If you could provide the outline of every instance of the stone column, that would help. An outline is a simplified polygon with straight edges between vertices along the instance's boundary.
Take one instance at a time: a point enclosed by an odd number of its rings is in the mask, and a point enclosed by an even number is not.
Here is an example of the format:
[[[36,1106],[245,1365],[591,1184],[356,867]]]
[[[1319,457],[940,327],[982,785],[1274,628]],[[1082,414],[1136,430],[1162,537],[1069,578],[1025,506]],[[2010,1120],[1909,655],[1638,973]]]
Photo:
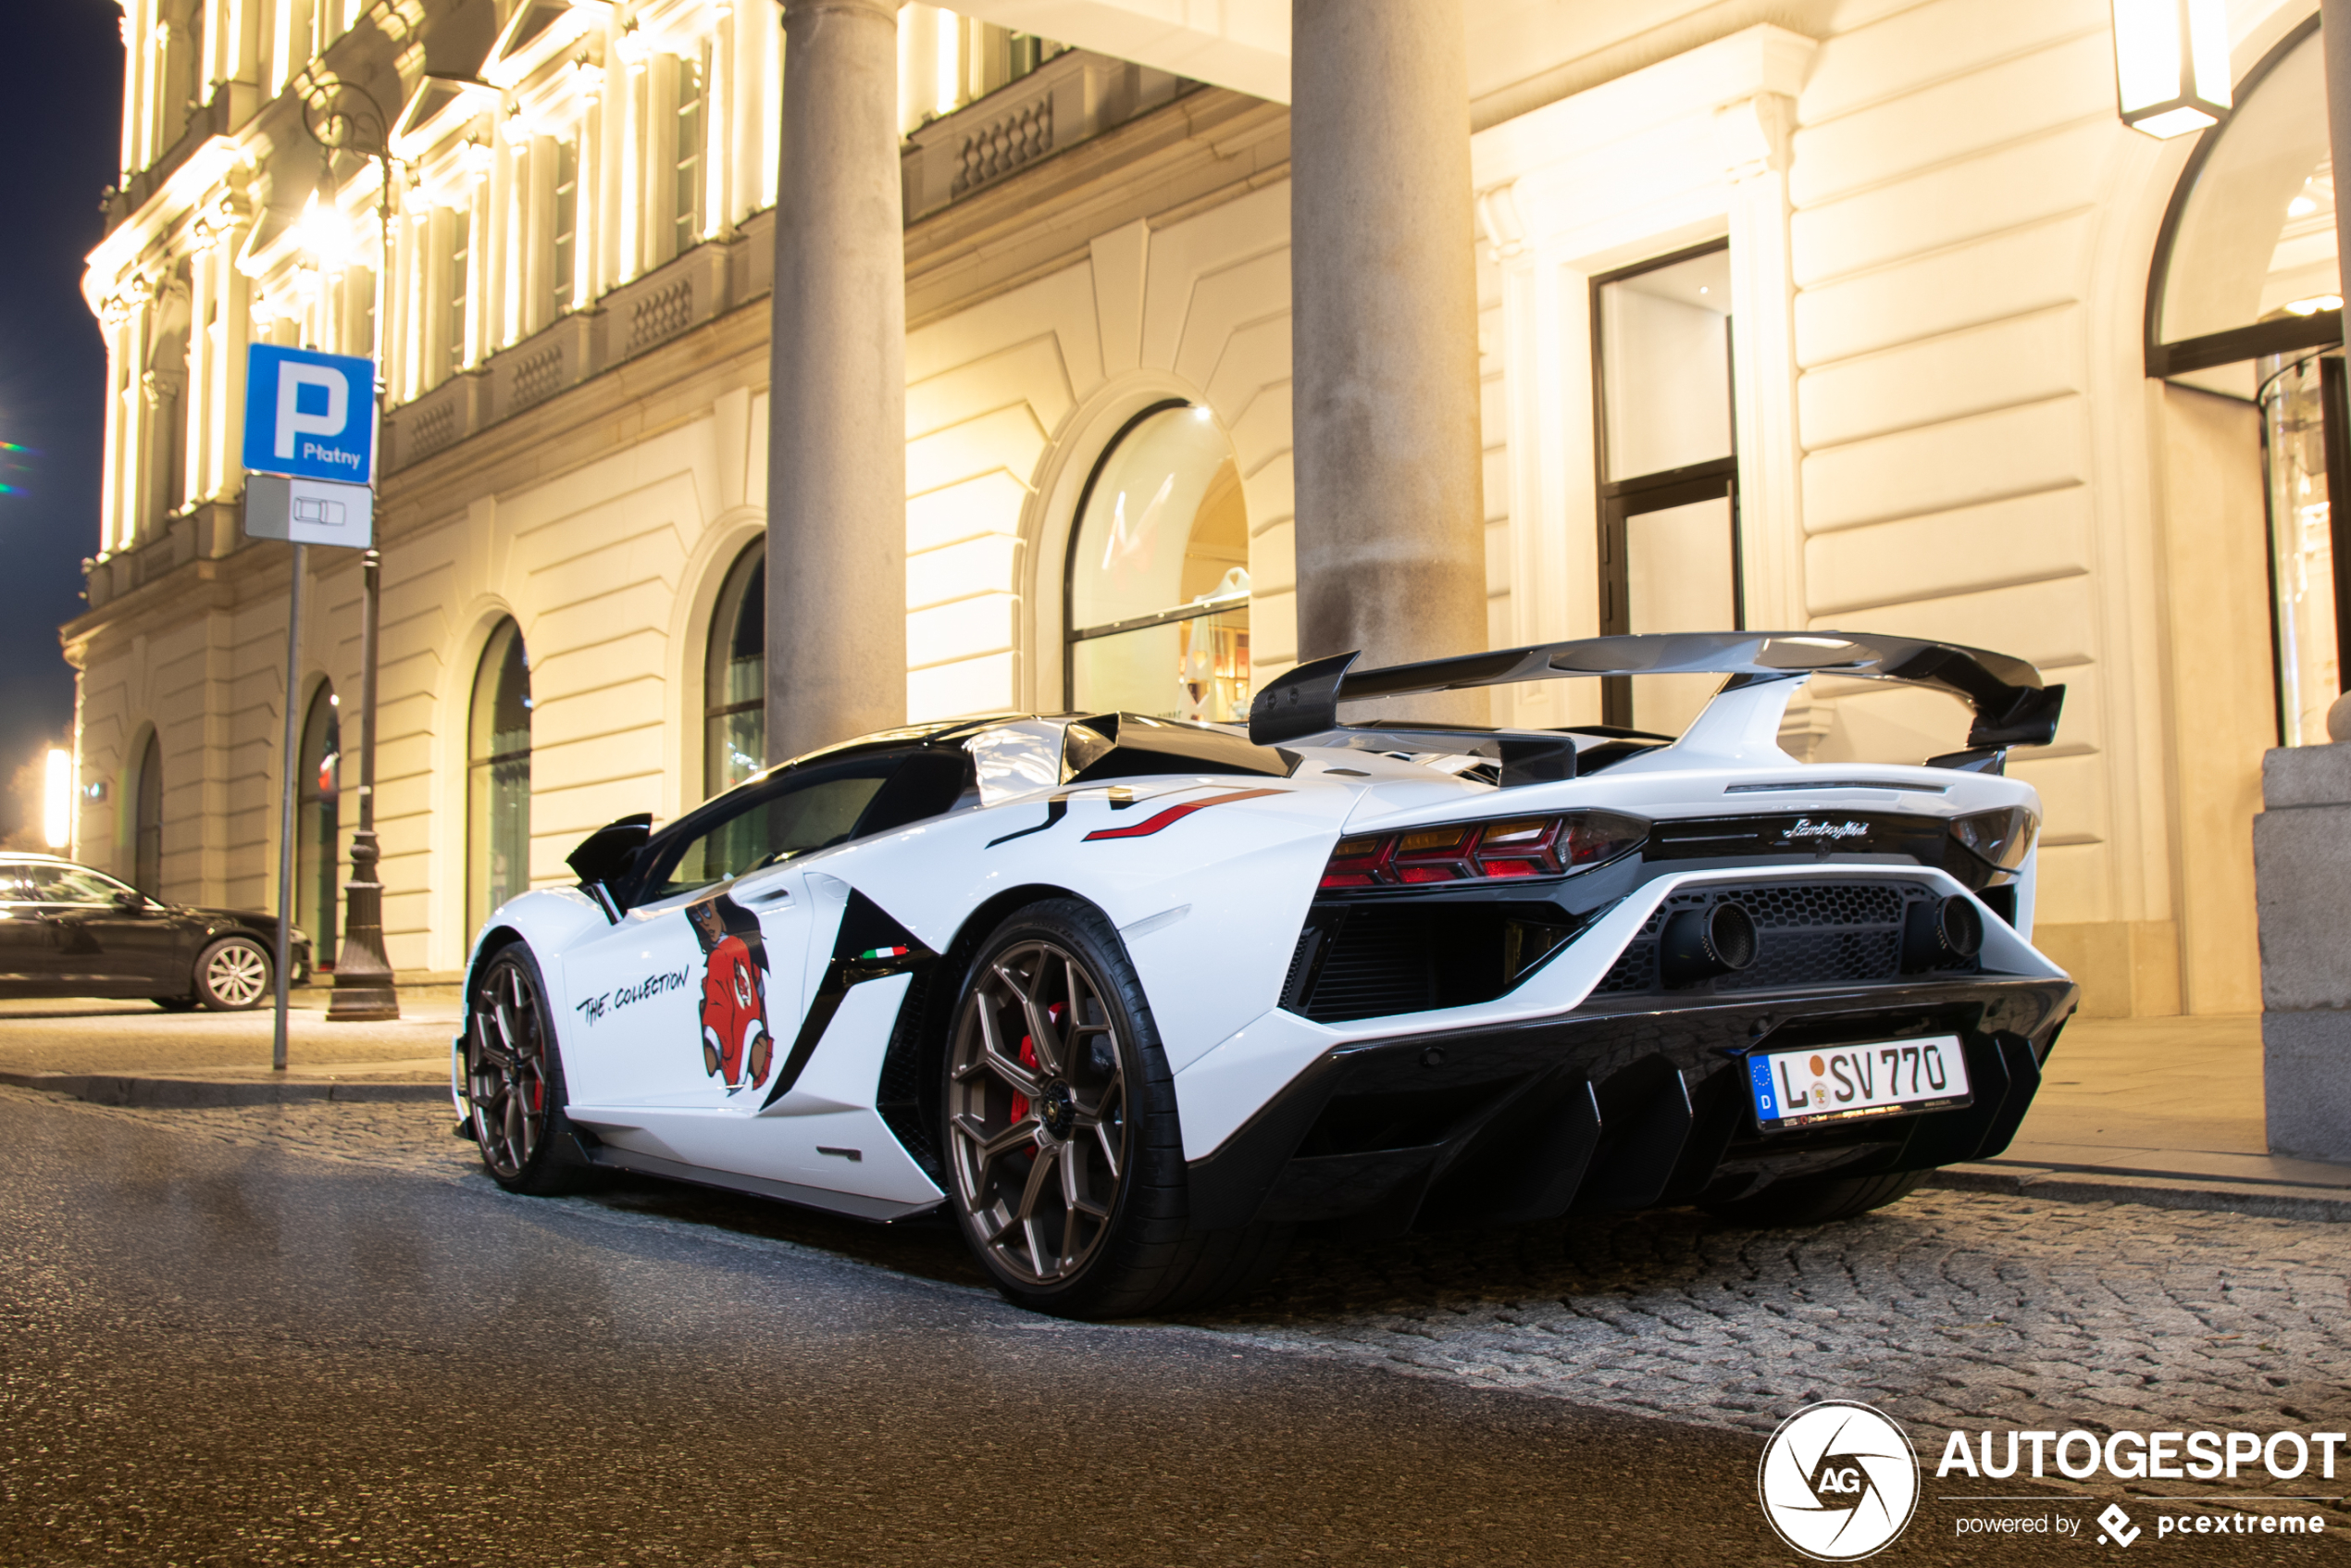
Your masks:
[[[905,708],[903,240],[897,121],[897,27],[895,0],[787,0],[781,168],[777,206],[768,491],[766,750],[771,762],[903,722]]]
[[[2263,812],[2253,822],[2261,967],[2266,1122],[2270,1150],[2274,1154],[2351,1163],[2351,946],[2343,939],[2346,912],[2351,910],[2351,743],[2271,749],[2263,759]]]
[[[1461,0],[1294,0],[1292,28],[1292,291],[1299,647],[1301,660],[1362,649],[1365,666],[1482,651],[1487,644],[1473,211],[1464,28]],[[1413,716],[1481,723],[1489,708],[1484,691],[1412,701]]]

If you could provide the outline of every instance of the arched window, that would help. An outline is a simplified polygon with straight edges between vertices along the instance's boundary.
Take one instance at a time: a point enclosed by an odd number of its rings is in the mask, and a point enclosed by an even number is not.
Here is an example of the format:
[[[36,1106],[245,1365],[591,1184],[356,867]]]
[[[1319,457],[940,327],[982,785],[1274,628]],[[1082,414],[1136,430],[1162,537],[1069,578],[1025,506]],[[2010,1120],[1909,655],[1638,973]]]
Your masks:
[[[296,850],[297,860],[296,898],[297,925],[310,936],[317,967],[331,968],[338,940],[339,896],[339,808],[340,749],[338,707],[330,686],[321,684],[305,720],[297,780]]]
[[[529,888],[531,697],[526,651],[518,628],[510,618],[499,624],[485,648],[474,684],[469,731],[468,869],[468,934],[479,927],[493,909]]]
[[[2202,135],[2181,178],[2158,238],[2147,300],[2147,373],[2241,398],[2254,395],[2256,357],[2343,342],[2341,287],[2335,255],[2334,189],[2327,131],[2323,52],[2315,16],[2289,35],[2236,86],[2231,118]]]
[[[133,828],[133,886],[151,898],[161,898],[163,773],[158,735],[150,730],[137,765]]]
[[[2266,491],[2279,740],[2288,746],[2326,742],[2325,715],[2351,674],[2351,506],[2333,508],[2331,492],[2351,473],[2351,384],[2343,352],[2343,286],[2336,252],[2335,192],[2328,136],[2324,51],[2315,15],[2287,36],[2235,86],[2230,119],[2202,135],[2180,179],[2158,239],[2146,305],[2147,374],[2257,405]]]
[[[1124,710],[1165,717],[1223,721],[1245,719],[1250,699],[1248,529],[1245,502],[1230,443],[1205,407],[1173,402],[1145,411],[1120,432],[1097,466],[1081,500],[1068,566],[1066,689],[1069,706],[1081,711]]]
[[[765,547],[764,539],[742,553],[727,574],[714,611],[708,640],[705,670],[704,792],[715,796],[765,767]]]

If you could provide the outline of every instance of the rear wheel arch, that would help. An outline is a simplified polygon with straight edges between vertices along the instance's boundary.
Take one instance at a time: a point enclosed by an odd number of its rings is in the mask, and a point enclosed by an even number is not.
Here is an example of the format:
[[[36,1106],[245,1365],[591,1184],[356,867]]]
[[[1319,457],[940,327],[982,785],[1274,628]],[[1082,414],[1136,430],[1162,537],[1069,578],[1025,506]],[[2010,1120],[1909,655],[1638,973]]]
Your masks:
[[[886,1124],[929,1178],[944,1186],[948,1171],[934,1133],[941,1106],[937,1083],[964,979],[981,944],[1015,911],[1040,902],[1070,899],[1099,908],[1082,895],[1051,883],[1027,884],[998,893],[969,912],[937,960],[917,975],[904,1000],[885,1052],[877,1089],[877,1105]]]

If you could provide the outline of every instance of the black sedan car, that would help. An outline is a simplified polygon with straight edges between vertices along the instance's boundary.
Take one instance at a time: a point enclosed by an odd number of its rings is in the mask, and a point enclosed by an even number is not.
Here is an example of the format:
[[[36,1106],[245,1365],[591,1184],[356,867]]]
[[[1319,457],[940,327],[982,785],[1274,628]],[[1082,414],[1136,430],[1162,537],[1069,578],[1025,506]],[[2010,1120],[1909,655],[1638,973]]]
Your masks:
[[[0,998],[77,997],[146,997],[168,1010],[243,1010],[259,1005],[272,992],[277,917],[255,912],[196,908],[161,903],[102,872],[52,855],[0,854]],[[292,936],[292,983],[306,981],[312,965],[309,939],[298,931]]]

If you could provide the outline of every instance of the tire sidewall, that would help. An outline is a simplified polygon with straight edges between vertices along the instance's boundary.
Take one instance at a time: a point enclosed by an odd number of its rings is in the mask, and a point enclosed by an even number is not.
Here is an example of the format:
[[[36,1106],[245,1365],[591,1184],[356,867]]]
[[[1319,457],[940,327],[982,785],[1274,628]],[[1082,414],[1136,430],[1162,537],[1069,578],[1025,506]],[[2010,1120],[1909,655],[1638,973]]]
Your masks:
[[[503,964],[513,964],[529,983],[546,1057],[548,1104],[539,1143],[515,1176],[503,1176],[492,1166],[477,1130],[474,1142],[485,1174],[508,1191],[542,1196],[576,1189],[588,1168],[567,1117],[567,1089],[559,1042],[542,974],[527,942],[518,940],[504,944],[481,961],[466,993],[466,1079],[468,1119],[479,1128],[479,1110],[471,1097],[477,1000]]]
[[[1130,1288],[1125,1277],[1136,1268],[1135,1251],[1159,1240],[1138,1231],[1182,1232],[1183,1168],[1172,1077],[1138,974],[1112,922],[1091,903],[1062,898],[1026,906],[1009,916],[983,941],[962,977],[939,1062],[939,1104],[938,1135],[946,1158],[948,1205],[969,1249],[1002,1295],[1031,1310],[1061,1316],[1109,1315],[1103,1308]],[[952,1101],[949,1089],[956,1040],[974,988],[997,956],[1013,947],[1040,940],[1066,949],[1090,968],[1116,1027],[1124,1084],[1127,1157],[1101,1242],[1074,1277],[1041,1286],[1005,1274],[976,1233],[964,1208],[955,1164],[955,1135],[948,1125]],[[1176,1199],[1173,1210],[1146,1201],[1147,1189],[1163,1194],[1172,1187]]]
[[[274,988],[274,956],[258,939],[241,933],[230,933],[210,942],[200,952],[193,970],[193,995],[205,1009],[215,1011],[243,1011],[255,1009]],[[221,951],[235,946],[249,947],[258,953],[263,964],[265,983],[260,992],[250,1002],[233,1002],[218,996],[213,989],[208,977],[211,965]]]

